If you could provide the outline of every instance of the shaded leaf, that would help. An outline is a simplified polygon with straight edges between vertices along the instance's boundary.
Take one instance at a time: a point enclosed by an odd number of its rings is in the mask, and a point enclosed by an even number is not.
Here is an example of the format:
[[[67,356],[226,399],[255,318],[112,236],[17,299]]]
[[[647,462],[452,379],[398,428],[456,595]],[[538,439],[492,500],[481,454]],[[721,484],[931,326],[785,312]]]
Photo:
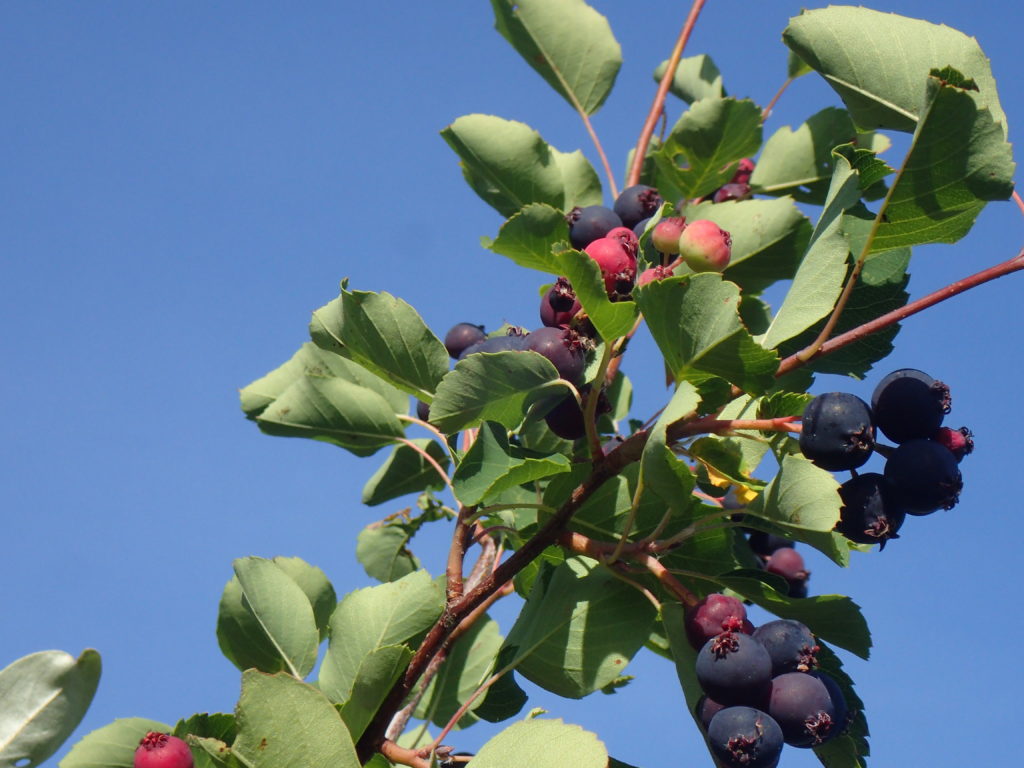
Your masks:
[[[650,431],[641,459],[641,471],[645,486],[667,506],[677,511],[684,511],[692,502],[691,494],[695,484],[695,478],[687,465],[676,456],[669,445],[666,431],[669,425],[689,415],[695,415],[700,404],[700,397],[695,387],[684,380],[678,386],[673,396]]]
[[[703,54],[682,58],[678,63],[675,74],[669,86],[670,92],[689,104],[705,98],[715,98],[720,99],[726,96],[722,75],[710,56]],[[669,67],[667,59],[657,67],[654,74],[655,81],[660,83]]]
[[[362,503],[368,506],[374,506],[404,495],[425,490],[442,490],[445,486],[444,479],[439,475],[435,467],[418,452],[408,445],[398,444],[385,461],[365,484],[362,493]],[[410,440],[429,455],[446,471],[450,463],[447,453],[435,440],[424,438]]]

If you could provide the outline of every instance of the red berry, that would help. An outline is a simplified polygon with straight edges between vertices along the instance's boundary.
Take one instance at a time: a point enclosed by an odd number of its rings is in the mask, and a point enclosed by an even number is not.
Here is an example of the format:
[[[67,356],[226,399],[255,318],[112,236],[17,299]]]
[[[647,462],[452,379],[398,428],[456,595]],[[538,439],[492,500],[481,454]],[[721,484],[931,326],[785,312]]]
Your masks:
[[[679,239],[686,225],[685,217],[670,217],[660,220],[651,233],[651,239],[655,247],[660,253],[673,254],[679,254]]]
[[[753,171],[755,167],[754,161],[749,158],[742,158],[739,162],[738,166],[730,183],[744,184],[748,184]]]
[[[731,248],[732,242],[730,233],[721,229],[718,225],[709,220],[697,220],[687,224],[679,239],[679,253],[690,268],[696,272],[723,271],[731,259]]]
[[[606,238],[618,240],[635,260],[639,247],[638,235],[632,229],[625,227],[616,227],[607,233]]]
[[[731,630],[750,634],[755,630],[747,618],[745,607],[739,599],[718,593],[713,593],[704,598],[694,606],[684,611],[684,625],[688,640],[695,649],[700,650],[706,642],[723,632]]]
[[[631,291],[635,278],[636,260],[618,238],[601,238],[590,243],[584,250],[600,267],[604,280],[607,293],[611,297],[628,295]]]
[[[960,462],[964,456],[972,452],[974,448],[973,433],[966,427],[962,427],[958,429],[953,429],[946,427],[940,427],[933,437],[935,441],[943,445],[951,451],[958,462]]]
[[[191,752],[187,744],[181,739],[168,734],[156,732],[148,732],[142,739],[134,755],[133,768],[193,768],[194,764]]]

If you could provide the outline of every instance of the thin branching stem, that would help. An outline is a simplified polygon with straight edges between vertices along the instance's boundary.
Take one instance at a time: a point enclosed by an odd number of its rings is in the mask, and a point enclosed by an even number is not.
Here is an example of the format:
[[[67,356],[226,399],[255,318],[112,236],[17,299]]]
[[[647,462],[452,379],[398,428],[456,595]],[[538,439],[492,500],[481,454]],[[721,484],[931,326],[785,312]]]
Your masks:
[[[423,448],[406,438],[400,438],[396,441],[407,446],[418,454],[432,466],[450,489],[452,488],[452,483],[447,473],[433,457]]]
[[[789,86],[794,81],[794,77],[788,77],[781,86],[764,109],[761,118],[762,122],[766,121],[771,114],[777,102]]]
[[[650,110],[643,125],[634,153],[633,162],[625,184],[627,188],[639,183],[645,157],[659,118],[663,113],[665,100],[683,52],[706,0],[693,0],[692,6],[669,59],[667,68],[660,83]]]
[[[1024,213],[1024,200],[1018,192],[1015,189],[1012,194],[1012,198],[1017,204],[1023,215]]]

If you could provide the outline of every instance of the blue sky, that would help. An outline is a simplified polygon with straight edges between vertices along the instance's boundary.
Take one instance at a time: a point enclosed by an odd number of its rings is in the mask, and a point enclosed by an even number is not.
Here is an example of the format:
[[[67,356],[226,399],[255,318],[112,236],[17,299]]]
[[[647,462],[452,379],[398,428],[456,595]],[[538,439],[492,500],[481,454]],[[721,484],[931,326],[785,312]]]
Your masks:
[[[0,395],[5,406],[0,454],[0,667],[34,650],[98,648],[105,670],[93,707],[72,741],[118,717],[143,716],[171,722],[199,711],[230,711],[238,695],[239,673],[219,654],[214,631],[218,599],[236,556],[292,554],[323,568],[340,594],[370,583],[353,557],[356,532],[394,509],[360,506],[360,487],[378,464],[319,443],[266,438],[240,415],[237,390],[283,361],[305,340],[309,313],[335,296],[341,277],[360,290],[388,290],[413,304],[439,335],[458,321],[536,325],[537,289],[546,280],[480,248],[479,236],[495,234],[502,219],[470,191],[438,131],[460,115],[481,112],[527,122],[559,149],[595,153],[575,115],[494,31],[489,3],[15,2],[0,7],[0,139],[4,148],[0,190]],[[863,607],[875,634],[873,659],[848,663],[868,710],[875,766],[927,765],[933,768],[1004,763],[1007,734],[1016,732],[1017,682],[1024,677],[1015,640],[1024,629],[1012,590],[1017,581],[1021,275],[961,295],[904,324],[892,356],[865,382],[822,378],[817,388],[851,391],[866,399],[883,373],[899,367],[918,367],[951,384],[955,407],[947,423],[972,427],[979,447],[964,465],[965,490],[956,509],[908,521],[899,540],[841,570],[809,552],[812,594],[847,593]],[[532,703],[599,733],[615,756],[639,766],[710,763],[686,712],[670,665],[641,655],[630,670],[638,679],[618,694],[569,703],[532,690]],[[686,12],[685,3],[594,2],[609,17],[626,59],[615,92],[593,120],[619,177],[654,93],[651,70],[668,55]],[[711,53],[731,94],[766,104],[785,77],[786,52],[778,36],[800,3],[709,2],[686,54]],[[1013,140],[1020,143],[1024,96],[1018,69],[1022,11],[1010,0],[975,3],[893,0],[872,6],[955,26],[976,37],[991,60]],[[1012,203],[990,204],[964,242],[916,249],[909,291],[916,297],[1015,254],[1024,241],[1024,218]],[[789,89],[766,126],[766,135],[839,101],[815,75]],[[623,368],[637,386],[637,413],[652,413],[665,398],[653,345],[638,343]],[[444,538],[439,531],[417,543],[416,551],[432,571],[442,570]],[[494,731],[477,725],[452,743],[473,750]],[[815,765],[812,754],[789,749],[781,766]],[[508,629],[510,605],[496,614]]]

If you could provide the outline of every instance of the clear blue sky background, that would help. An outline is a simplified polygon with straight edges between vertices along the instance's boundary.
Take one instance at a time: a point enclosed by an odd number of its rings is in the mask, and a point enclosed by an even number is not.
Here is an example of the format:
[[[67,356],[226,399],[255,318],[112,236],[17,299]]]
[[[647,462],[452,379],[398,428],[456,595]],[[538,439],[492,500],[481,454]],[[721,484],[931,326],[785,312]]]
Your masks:
[[[367,510],[358,503],[362,484],[377,465],[321,443],[266,438],[239,413],[237,390],[285,360],[305,338],[309,313],[335,296],[342,276],[358,289],[388,290],[412,303],[439,334],[458,321],[536,325],[537,289],[544,279],[480,248],[478,237],[495,234],[502,219],[470,191],[438,131],[461,114],[484,112],[527,122],[558,148],[595,154],[575,115],[493,30],[489,3],[37,2],[9,0],[0,9],[0,250],[0,398],[4,411],[0,457],[0,667],[34,650],[99,648],[105,667],[97,698],[73,741],[118,717],[144,716],[171,722],[195,712],[232,710],[240,676],[218,651],[214,631],[218,599],[236,556],[294,554],[324,569],[340,594],[371,583],[354,560],[354,535],[398,506]],[[905,324],[890,360],[867,382],[820,378],[818,390],[846,389],[867,398],[881,374],[900,366],[920,367],[952,385],[955,406],[949,423],[973,427],[979,447],[964,465],[966,487],[957,509],[907,521],[900,540],[841,571],[808,551],[812,593],[847,593],[863,606],[875,633],[872,661],[847,660],[872,724],[873,766],[1006,765],[1017,752],[1022,623],[1018,603],[1021,295],[1024,276],[1016,275],[945,303]],[[709,764],[668,662],[642,654],[630,670],[638,679],[620,693],[571,703],[531,690],[531,703],[598,732],[615,756],[640,766]],[[766,104],[784,78],[786,54],[779,35],[798,2],[710,1],[686,53],[712,53],[732,94]],[[619,173],[654,93],[651,71],[670,52],[687,3],[599,1],[625,51],[618,87],[594,121]],[[1021,6],[1008,0],[968,4],[943,0],[880,0],[875,7],[946,23],[976,36],[992,61],[1013,140],[1020,144],[1024,102],[1020,73]],[[961,245],[916,249],[910,286],[914,298],[1014,254],[1024,242],[1024,218],[1011,202],[991,205]],[[766,135],[839,101],[815,75],[793,85],[766,126]],[[632,346],[624,369],[637,386],[637,413],[649,414],[666,398],[652,346]],[[416,550],[431,570],[441,571],[443,536],[426,536]],[[496,729],[481,724],[451,739],[458,748],[474,749]],[[782,768],[817,764],[811,753],[788,749]],[[497,611],[507,630],[511,612]]]

